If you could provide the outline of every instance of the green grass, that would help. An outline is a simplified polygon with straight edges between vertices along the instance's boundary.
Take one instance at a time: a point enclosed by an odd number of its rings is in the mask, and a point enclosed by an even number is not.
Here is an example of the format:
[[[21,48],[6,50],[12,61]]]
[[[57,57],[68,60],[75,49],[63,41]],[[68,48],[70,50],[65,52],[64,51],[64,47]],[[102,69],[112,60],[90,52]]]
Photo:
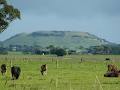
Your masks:
[[[118,67],[119,69],[120,67],[120,60],[119,62],[120,56],[110,55],[111,56],[103,55],[79,55],[60,57],[49,56],[29,55],[30,56],[26,55],[2,55],[4,56],[0,56],[0,64],[4,64],[3,63],[7,64],[7,72],[5,77],[4,78],[1,74],[0,77],[0,90],[120,90],[120,78],[107,78],[103,77],[104,74],[107,70],[107,64],[112,63],[116,64]],[[10,67],[11,66],[10,61],[12,61],[12,64],[15,65],[20,66],[22,71],[20,76],[19,80],[11,80]],[[40,73],[40,65],[42,65],[43,64],[47,64],[48,66],[48,71],[46,76],[42,76]],[[107,61],[109,62],[104,61],[106,57],[108,57],[112,58],[113,61]],[[83,60],[83,61],[81,64],[80,60],[82,56]]]

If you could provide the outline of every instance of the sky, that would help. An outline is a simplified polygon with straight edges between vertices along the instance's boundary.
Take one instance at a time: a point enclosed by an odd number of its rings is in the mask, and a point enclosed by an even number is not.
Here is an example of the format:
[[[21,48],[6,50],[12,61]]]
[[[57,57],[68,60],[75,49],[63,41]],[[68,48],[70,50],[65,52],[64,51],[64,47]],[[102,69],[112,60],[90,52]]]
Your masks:
[[[6,39],[16,34],[24,32],[29,33],[37,31],[61,31],[77,31],[88,32],[97,36],[104,39],[108,40],[108,41],[120,44],[120,19],[120,0],[7,0],[9,3],[13,5],[21,11],[21,20],[17,20],[11,23],[7,30],[5,30],[2,34],[1,32],[0,39],[1,41]]]

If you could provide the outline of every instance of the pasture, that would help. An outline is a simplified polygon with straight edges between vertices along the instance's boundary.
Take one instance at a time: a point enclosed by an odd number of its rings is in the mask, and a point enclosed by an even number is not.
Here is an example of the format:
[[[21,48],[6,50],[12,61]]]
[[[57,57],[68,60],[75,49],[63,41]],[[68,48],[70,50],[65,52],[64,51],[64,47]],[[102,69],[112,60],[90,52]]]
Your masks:
[[[120,90],[120,77],[116,78],[107,78],[103,76],[104,74],[107,70],[107,64],[113,63],[117,65],[120,70],[120,56],[118,55],[77,55],[61,57],[50,56],[30,55],[1,55],[0,58],[0,65],[4,63],[7,65],[7,72],[5,76],[2,76],[0,73],[0,90]],[[11,80],[11,78],[10,69],[11,65],[16,65],[21,67],[21,74],[19,79],[17,80]],[[40,72],[40,65],[42,65],[43,64],[47,64],[48,68],[48,71],[46,76],[42,76]],[[111,58],[112,61],[105,61],[105,59],[106,57]],[[83,61],[81,63],[81,59],[82,57]]]

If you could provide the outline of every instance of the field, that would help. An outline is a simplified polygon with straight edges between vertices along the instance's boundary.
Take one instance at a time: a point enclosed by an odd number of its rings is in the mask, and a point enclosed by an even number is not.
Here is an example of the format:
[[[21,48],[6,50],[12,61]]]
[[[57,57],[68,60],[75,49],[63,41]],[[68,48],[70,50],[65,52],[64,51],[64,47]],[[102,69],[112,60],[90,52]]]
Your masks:
[[[116,55],[77,55],[61,57],[49,56],[29,55],[1,55],[0,58],[0,65],[4,63],[7,64],[7,72],[5,76],[0,75],[0,90],[120,90],[120,78],[106,78],[103,76],[104,74],[107,70],[107,64],[113,63],[117,65],[120,70],[120,56]],[[19,80],[11,80],[11,78],[10,69],[11,65],[15,65],[20,66],[22,71],[20,76]],[[43,64],[47,64],[48,68],[48,71],[46,76],[42,76],[40,73],[40,65],[42,65]],[[111,58],[111,61],[105,61],[105,58],[107,57]],[[81,59],[82,57],[83,61],[81,63]]]

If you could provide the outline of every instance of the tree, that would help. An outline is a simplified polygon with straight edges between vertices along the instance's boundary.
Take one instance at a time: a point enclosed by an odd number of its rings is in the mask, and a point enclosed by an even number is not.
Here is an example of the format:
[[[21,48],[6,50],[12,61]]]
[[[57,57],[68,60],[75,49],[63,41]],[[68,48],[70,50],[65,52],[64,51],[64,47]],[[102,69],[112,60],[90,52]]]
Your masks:
[[[45,48],[50,49],[56,48],[52,45],[49,45],[49,46]]]
[[[2,55],[8,54],[8,52],[7,48],[5,48],[2,46],[0,46],[0,54],[4,54]]]
[[[66,55],[66,53],[65,49],[56,47],[50,49],[50,54],[54,54],[58,56],[62,56]]]
[[[11,22],[18,18],[19,20],[20,18],[20,11],[16,8],[14,8],[11,4],[10,6],[7,2],[7,0],[0,0],[0,33],[4,31],[6,28],[7,30],[7,28]]]
[[[58,56],[62,56],[66,55],[66,53],[65,49],[60,48],[56,48],[55,54]]]
[[[76,54],[76,50],[68,50],[68,53],[69,55]]]

